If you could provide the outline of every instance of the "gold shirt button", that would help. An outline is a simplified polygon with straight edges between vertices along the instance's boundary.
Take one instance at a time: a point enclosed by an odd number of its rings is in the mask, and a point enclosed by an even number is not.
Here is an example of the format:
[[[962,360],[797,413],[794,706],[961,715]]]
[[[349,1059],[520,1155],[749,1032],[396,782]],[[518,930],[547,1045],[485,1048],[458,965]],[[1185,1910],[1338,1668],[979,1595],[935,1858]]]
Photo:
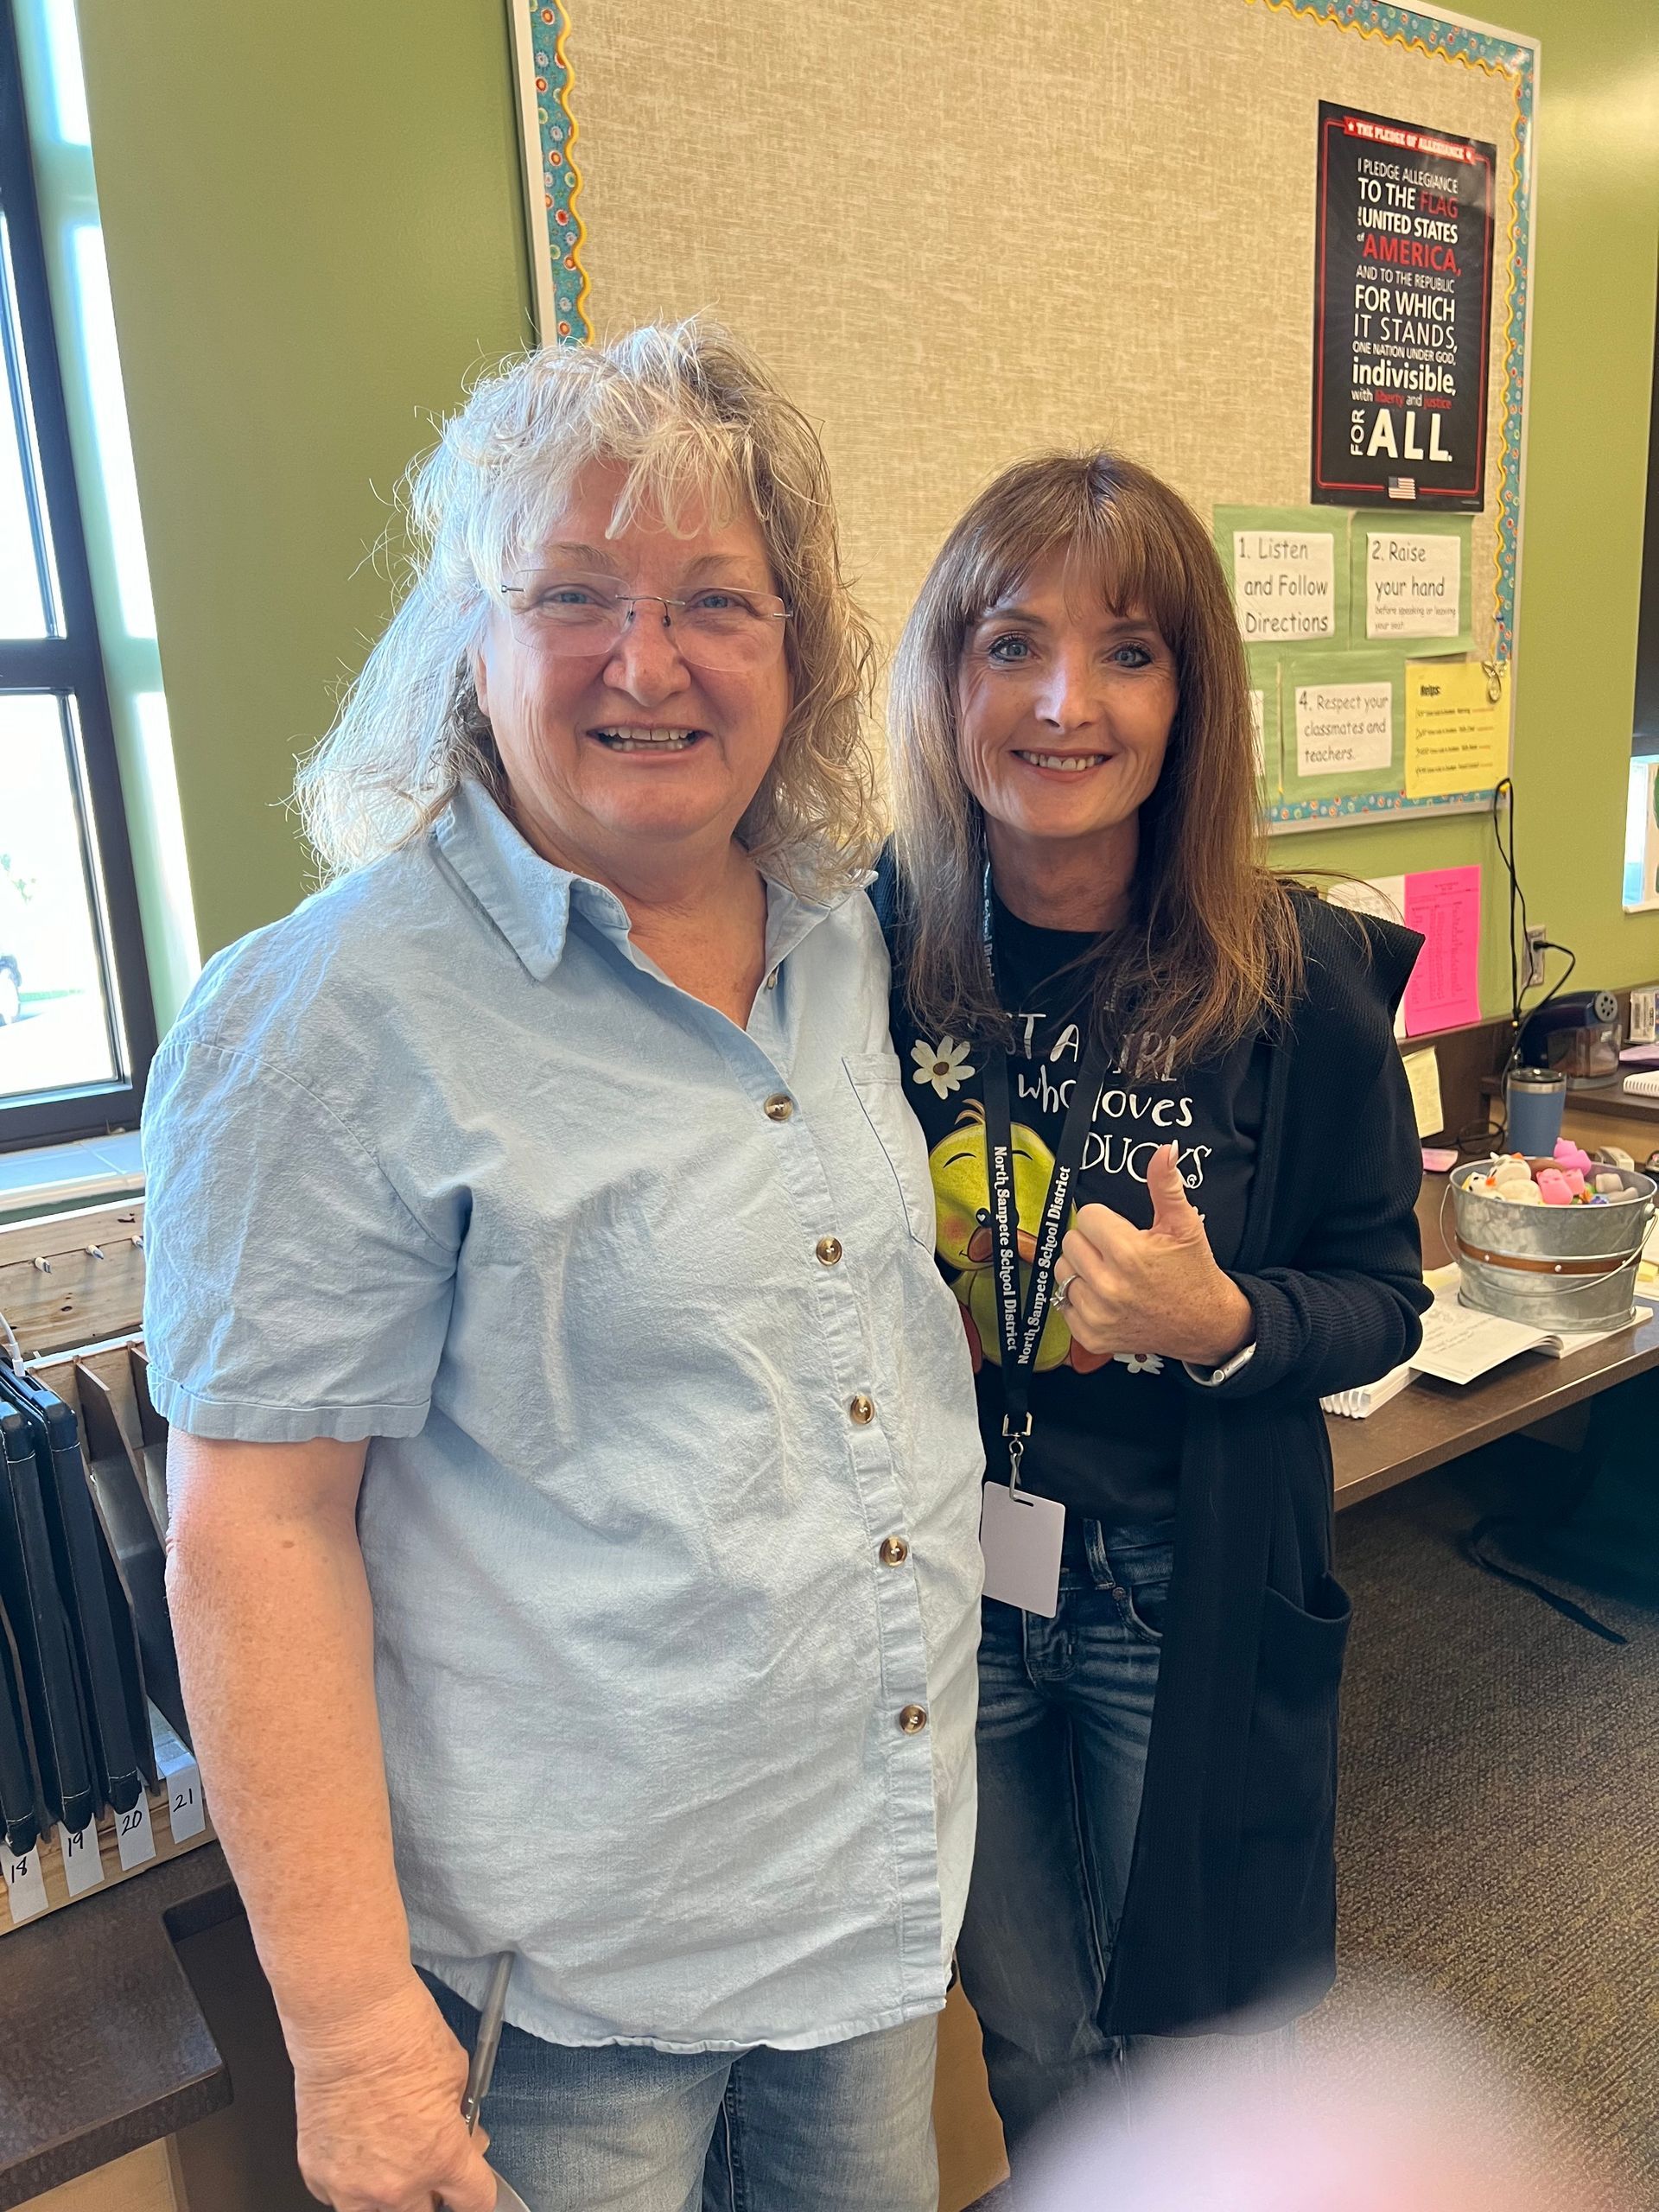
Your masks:
[[[815,1249],[817,1256],[824,1266],[834,1266],[842,1259],[843,1248],[840,1241],[833,1236],[825,1236],[818,1240]]]
[[[868,1424],[873,1421],[875,1410],[873,1401],[866,1395],[861,1394],[855,1396],[849,1404],[849,1412],[853,1421],[861,1426]]]
[[[880,1543],[878,1555],[881,1565],[891,1567],[901,1565],[908,1559],[910,1548],[906,1541],[902,1536],[890,1535]]]
[[[768,1097],[764,1103],[764,1111],[769,1119],[779,1122],[784,1122],[790,1118],[794,1109],[793,1102],[788,1095],[780,1093]]]
[[[901,1731],[908,1735],[918,1733],[926,1726],[928,1716],[925,1707],[912,1704],[902,1708],[898,1717],[899,1726]]]

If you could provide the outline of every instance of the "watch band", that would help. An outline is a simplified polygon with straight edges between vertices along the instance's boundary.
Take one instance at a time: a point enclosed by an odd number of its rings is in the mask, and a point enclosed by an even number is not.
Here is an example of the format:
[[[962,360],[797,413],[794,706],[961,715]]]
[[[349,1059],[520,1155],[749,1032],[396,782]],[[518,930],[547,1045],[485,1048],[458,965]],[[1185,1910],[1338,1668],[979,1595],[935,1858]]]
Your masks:
[[[1255,1344],[1254,1339],[1222,1364],[1208,1368],[1198,1367],[1190,1363],[1183,1363],[1186,1372],[1194,1382],[1207,1388],[1217,1387],[1229,1381],[1243,1369],[1254,1357]]]

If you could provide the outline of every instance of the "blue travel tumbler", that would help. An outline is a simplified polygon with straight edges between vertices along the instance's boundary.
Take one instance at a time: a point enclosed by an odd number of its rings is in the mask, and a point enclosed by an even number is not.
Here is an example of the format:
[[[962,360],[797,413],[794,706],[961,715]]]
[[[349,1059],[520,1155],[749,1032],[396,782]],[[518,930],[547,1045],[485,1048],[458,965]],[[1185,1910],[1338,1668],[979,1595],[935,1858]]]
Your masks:
[[[1533,1157],[1550,1157],[1561,1132],[1567,1077],[1559,1071],[1519,1066],[1510,1069],[1505,1085],[1508,1150]]]

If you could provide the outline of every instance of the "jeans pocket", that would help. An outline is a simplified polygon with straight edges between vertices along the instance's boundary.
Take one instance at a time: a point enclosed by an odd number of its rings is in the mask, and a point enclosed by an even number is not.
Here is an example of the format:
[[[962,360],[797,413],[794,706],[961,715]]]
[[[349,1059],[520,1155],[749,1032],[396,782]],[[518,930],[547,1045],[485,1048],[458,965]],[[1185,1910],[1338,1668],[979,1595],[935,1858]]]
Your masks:
[[[1118,1584],[1120,1611],[1127,1626],[1155,1645],[1162,1643],[1170,1581],[1166,1578],[1160,1581],[1140,1582],[1133,1585],[1124,1582]]]
[[[1173,1567],[1173,1545],[1167,1542],[1116,1544],[1109,1534],[1105,1540],[1106,1558],[1110,1573],[1110,1586],[1124,1626],[1153,1644],[1161,1644]]]

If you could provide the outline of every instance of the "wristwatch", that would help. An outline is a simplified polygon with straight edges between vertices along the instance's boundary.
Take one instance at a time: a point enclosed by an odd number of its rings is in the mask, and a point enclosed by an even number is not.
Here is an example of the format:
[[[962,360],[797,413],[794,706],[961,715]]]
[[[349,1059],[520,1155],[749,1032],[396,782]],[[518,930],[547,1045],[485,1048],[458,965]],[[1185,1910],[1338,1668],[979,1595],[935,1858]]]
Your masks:
[[[1205,1387],[1217,1387],[1229,1381],[1241,1371],[1253,1358],[1256,1344],[1253,1340],[1222,1364],[1207,1368],[1200,1368],[1190,1363],[1183,1363],[1186,1373],[1194,1382]]]

